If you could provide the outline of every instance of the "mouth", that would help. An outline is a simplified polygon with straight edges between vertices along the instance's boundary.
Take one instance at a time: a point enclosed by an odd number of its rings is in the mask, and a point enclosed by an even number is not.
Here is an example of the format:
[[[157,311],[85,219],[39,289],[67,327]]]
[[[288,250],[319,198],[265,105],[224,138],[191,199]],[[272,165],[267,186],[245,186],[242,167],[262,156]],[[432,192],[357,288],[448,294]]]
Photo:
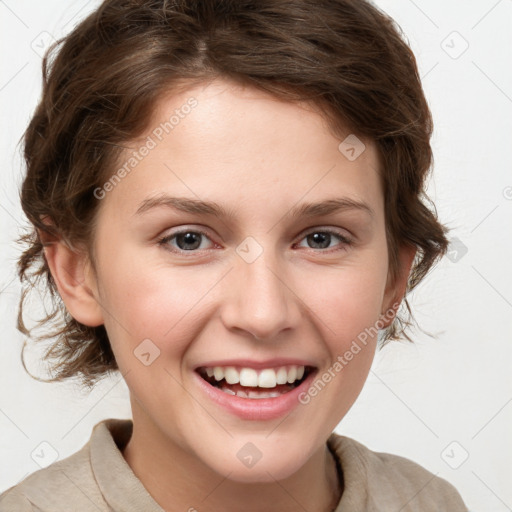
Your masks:
[[[316,370],[314,366],[294,365],[284,365],[279,367],[258,369],[247,367],[224,366],[200,367],[195,370],[202,379],[211,386],[229,395],[252,400],[277,398],[288,393],[298,387]]]

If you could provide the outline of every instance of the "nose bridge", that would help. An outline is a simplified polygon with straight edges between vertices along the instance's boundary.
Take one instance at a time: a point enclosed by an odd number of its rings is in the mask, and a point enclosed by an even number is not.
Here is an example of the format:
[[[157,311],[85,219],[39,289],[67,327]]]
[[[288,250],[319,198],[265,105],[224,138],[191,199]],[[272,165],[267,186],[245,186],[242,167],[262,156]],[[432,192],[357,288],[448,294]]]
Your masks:
[[[275,251],[270,248],[265,248],[249,236],[237,249],[237,255],[235,261],[235,267],[231,273],[230,290],[228,302],[225,306],[223,316],[226,327],[241,329],[251,333],[255,337],[259,339],[271,338],[276,336],[284,329],[295,326],[298,318],[298,311],[295,297],[284,281],[283,262],[275,255]]]

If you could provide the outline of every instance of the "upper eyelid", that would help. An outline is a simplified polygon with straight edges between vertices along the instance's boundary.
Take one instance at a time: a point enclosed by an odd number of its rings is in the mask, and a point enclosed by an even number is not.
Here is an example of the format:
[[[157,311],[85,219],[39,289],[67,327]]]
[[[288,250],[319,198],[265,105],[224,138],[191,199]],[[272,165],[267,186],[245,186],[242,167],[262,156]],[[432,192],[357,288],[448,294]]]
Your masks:
[[[336,234],[340,236],[344,236],[347,238],[352,238],[352,234],[345,229],[343,230],[348,233],[345,236],[344,233],[340,230],[343,228],[339,228],[325,227],[319,226],[321,227],[317,227],[309,228],[302,232],[302,236],[306,236],[306,235],[317,232],[327,232],[332,234]]]
[[[352,233],[345,228],[340,228],[321,226],[304,229],[300,232],[303,237],[311,233],[318,232],[327,232],[335,234],[342,236],[344,234],[339,230],[343,230],[349,234],[345,235],[348,237],[353,237]],[[183,228],[177,228],[177,231],[168,234],[159,238],[174,236],[182,233],[191,232],[197,232],[205,235],[206,236],[211,236],[208,232],[210,228],[196,227],[187,227]]]
[[[328,233],[338,237],[341,243],[340,245],[353,245],[355,242],[355,237],[351,234],[345,234],[335,229],[331,228],[322,228],[318,229],[314,228],[309,231],[304,232],[297,240],[294,244],[302,241],[310,234],[318,232],[323,233]],[[326,251],[320,251],[323,252],[328,252]]]
[[[310,234],[318,232],[328,233],[339,237],[346,240],[341,240],[343,244],[348,242],[353,243],[354,241],[354,237],[351,233],[347,234],[341,233],[340,228],[326,227],[321,226],[317,227],[312,227],[302,231],[299,238],[295,236],[293,244],[295,244],[301,241]],[[159,238],[160,242],[174,239],[177,235],[189,232],[195,232],[207,237],[215,246],[216,242],[212,238],[208,232],[208,229],[204,228],[194,227],[189,228],[185,227],[174,232],[164,235]],[[199,252],[197,251],[189,251],[192,252]]]
[[[207,237],[214,243],[215,243],[210,235],[206,229],[198,228],[185,228],[183,229],[179,229],[174,232],[165,234],[157,238],[161,243],[161,241],[170,240],[179,235],[190,232],[197,233]]]

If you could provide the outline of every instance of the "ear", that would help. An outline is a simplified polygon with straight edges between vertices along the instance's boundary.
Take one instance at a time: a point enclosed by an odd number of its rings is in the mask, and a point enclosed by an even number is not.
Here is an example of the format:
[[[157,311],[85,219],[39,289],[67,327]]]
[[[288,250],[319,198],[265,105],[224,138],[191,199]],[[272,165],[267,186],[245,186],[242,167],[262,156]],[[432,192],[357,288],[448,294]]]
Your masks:
[[[103,324],[103,315],[98,299],[96,280],[89,258],[85,252],[73,248],[64,240],[60,237],[38,230],[39,235],[44,247],[44,254],[59,293],[68,311],[75,320],[87,326],[95,327]]]
[[[394,282],[391,281],[389,274],[383,300],[381,318],[380,322],[383,328],[389,327],[396,315],[407,289],[408,279],[417,250],[415,246],[403,244],[399,250],[399,265],[398,274]]]

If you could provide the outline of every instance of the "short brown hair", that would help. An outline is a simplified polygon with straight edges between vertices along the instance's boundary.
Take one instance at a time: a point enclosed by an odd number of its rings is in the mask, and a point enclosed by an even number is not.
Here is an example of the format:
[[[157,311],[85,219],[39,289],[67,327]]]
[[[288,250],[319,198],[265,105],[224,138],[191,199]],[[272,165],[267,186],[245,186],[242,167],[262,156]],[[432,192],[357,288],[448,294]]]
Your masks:
[[[19,277],[26,284],[19,307],[18,327],[24,334],[30,334],[23,321],[23,307],[27,292],[41,280],[51,296],[53,309],[37,323],[47,331],[36,339],[54,339],[43,359],[53,360],[51,382],[79,376],[87,387],[106,374],[118,369],[104,326],[88,327],[73,319],[62,303],[44,255],[39,229],[89,249],[92,243],[98,200],[92,192],[111,176],[124,143],[144,133],[156,103],[163,94],[220,77],[263,90],[285,101],[306,100],[319,107],[335,133],[340,127],[376,142],[384,193],[390,276],[395,279],[399,269],[398,248],[405,243],[418,248],[408,282],[407,291],[413,290],[447,248],[446,228],[438,222],[436,212],[426,206],[425,186],[432,162],[430,140],[432,128],[431,114],[422,89],[415,58],[394,21],[366,0],[106,0],[68,35],[52,46],[43,61],[43,95],[23,138],[27,173],[21,189],[21,205],[32,226],[21,240],[28,245],[19,260]],[[384,333],[383,343],[402,336],[412,341],[404,330],[411,325],[412,313],[406,297],[408,319],[398,315]],[[53,227],[41,221],[45,218],[51,219]]]

